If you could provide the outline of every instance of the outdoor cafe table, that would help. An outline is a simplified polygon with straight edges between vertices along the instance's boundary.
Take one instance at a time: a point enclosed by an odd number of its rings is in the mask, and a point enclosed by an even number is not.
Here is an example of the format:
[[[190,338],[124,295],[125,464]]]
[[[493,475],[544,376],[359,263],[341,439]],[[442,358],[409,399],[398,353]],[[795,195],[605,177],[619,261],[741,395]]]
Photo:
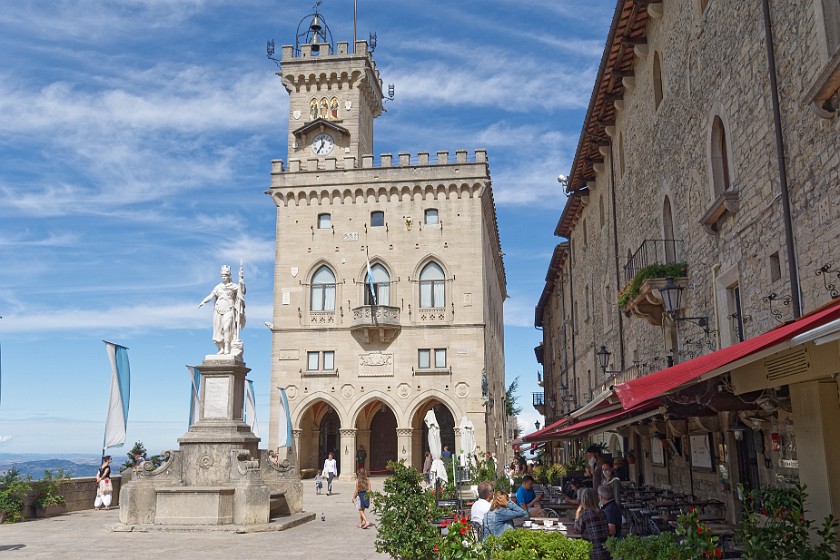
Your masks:
[[[528,527],[523,526],[522,529],[546,532],[558,532],[569,538],[576,539],[580,539],[584,537],[581,534],[576,532],[574,528],[574,520],[551,518],[533,517],[535,518],[531,518],[532,525]],[[545,527],[544,522],[547,518],[554,522],[552,527]],[[566,529],[560,529],[558,526],[558,521],[564,525]]]

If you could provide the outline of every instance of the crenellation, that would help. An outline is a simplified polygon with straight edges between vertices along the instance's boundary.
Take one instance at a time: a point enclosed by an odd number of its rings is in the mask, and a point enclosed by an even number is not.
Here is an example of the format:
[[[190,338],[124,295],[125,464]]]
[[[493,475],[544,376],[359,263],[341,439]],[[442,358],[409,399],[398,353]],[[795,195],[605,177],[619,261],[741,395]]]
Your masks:
[[[409,153],[400,153],[399,156],[399,165],[402,167],[406,167],[410,165],[410,157],[411,157]]]
[[[418,165],[423,166],[429,165],[429,153],[427,152],[419,152],[418,155]]]
[[[456,150],[455,154],[456,156],[455,161],[456,159],[456,163],[466,163],[467,159],[467,151],[465,150]]]
[[[392,166],[392,154],[388,153],[382,153],[384,154],[380,154],[380,166],[383,167],[388,167]]]
[[[284,172],[284,163],[282,159],[276,159],[271,161],[271,174],[279,174]]]
[[[437,162],[436,160],[437,165],[443,165],[448,164],[449,155],[449,151],[438,151],[436,152],[437,156]]]

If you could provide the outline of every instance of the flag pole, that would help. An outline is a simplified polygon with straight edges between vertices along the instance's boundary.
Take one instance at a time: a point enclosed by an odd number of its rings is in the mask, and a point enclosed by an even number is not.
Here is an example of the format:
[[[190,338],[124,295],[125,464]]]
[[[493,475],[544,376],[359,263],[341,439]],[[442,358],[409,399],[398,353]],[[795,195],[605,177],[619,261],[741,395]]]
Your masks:
[[[354,0],[353,9],[354,7],[353,16],[353,37],[354,53],[355,51],[355,45],[357,38],[357,0]]]

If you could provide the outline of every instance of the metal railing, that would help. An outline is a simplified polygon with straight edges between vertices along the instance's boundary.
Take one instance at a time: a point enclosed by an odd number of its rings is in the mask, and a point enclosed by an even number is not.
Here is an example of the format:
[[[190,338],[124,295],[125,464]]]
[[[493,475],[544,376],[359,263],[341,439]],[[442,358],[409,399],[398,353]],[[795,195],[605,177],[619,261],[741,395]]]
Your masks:
[[[681,259],[683,251],[683,241],[671,239],[649,239],[644,241],[624,266],[624,280],[625,284],[630,283],[637,274],[644,268],[650,265],[657,264],[678,263]]]
[[[532,395],[532,403],[534,407],[540,407],[544,406],[545,402],[544,397],[544,392],[533,392]]]

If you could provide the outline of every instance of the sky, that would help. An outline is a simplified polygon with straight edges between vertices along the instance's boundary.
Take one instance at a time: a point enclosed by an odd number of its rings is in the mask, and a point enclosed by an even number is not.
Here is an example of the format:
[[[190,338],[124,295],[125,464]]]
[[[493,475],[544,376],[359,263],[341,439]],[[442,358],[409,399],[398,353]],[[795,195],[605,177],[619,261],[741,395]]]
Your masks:
[[[102,339],[128,346],[132,377],[127,444],[120,454],[140,439],[151,453],[177,447],[177,440],[187,429],[190,383],[185,367],[216,351],[211,340],[211,306],[196,307],[217,282],[220,265],[245,263],[248,325],[241,334],[255,389],[261,436],[268,436],[270,333],[262,323],[271,320],[275,208],[267,195],[271,159],[286,159],[288,97],[264,48],[268,39],[293,45],[298,22],[312,11],[313,1],[281,0],[36,0],[6,3],[0,14],[0,259],[6,279],[0,297],[2,372],[0,391],[0,453],[99,453],[108,403],[110,370]],[[521,426],[530,432],[539,416],[530,403],[540,367],[532,351],[542,337],[532,322],[554,244],[553,232],[565,200],[556,176],[568,174],[614,8],[611,1],[537,0],[428,0],[421,2],[358,0],[358,39],[377,33],[375,60],[385,83],[395,85],[396,98],[375,123],[375,154],[487,148],[510,295],[505,305],[506,380],[520,379]],[[353,40],[353,1],[325,0],[320,9],[337,42]]]

